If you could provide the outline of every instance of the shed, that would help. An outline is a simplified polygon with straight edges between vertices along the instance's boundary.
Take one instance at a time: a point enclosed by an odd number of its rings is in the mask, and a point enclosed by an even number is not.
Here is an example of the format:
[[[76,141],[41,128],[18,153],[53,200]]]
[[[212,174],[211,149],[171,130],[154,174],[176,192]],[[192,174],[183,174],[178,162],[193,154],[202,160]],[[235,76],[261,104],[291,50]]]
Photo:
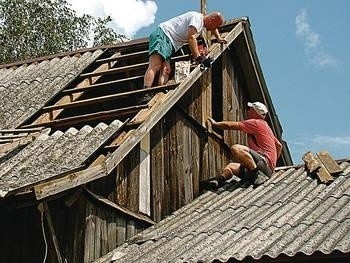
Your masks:
[[[248,18],[244,17],[226,22],[220,29],[228,44],[211,43],[209,54],[214,61],[211,69],[202,71],[199,65],[192,65],[188,76],[177,83],[173,78],[166,85],[143,89],[143,76],[148,64],[148,39],[139,39],[124,43],[87,49],[0,66],[0,201],[1,217],[0,262],[39,262],[46,258],[48,262],[90,262],[104,256],[127,240],[185,206],[200,196],[199,182],[216,174],[231,158],[227,145],[235,143],[246,143],[246,137],[235,131],[226,131],[220,134],[208,133],[205,124],[209,115],[218,120],[243,120],[248,101],[260,101],[266,104],[269,110],[268,122],[276,135],[284,145],[282,156],[278,161],[279,167],[293,164],[287,145],[282,138],[282,128],[270,97],[257,56]],[[172,62],[191,60],[188,45],[172,56]],[[140,103],[139,98],[146,93],[153,95],[149,103]]]

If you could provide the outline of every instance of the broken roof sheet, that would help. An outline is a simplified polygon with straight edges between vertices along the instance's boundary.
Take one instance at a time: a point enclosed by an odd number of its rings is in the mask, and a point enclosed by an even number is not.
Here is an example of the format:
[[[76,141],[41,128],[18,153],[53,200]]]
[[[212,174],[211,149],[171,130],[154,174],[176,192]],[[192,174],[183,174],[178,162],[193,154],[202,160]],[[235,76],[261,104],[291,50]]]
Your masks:
[[[85,161],[110,137],[115,134],[122,123],[119,121],[115,121],[108,125],[102,122],[93,128],[87,125],[78,130],[74,128],[70,128],[65,132],[57,131],[50,135],[46,134],[44,130],[36,139],[21,150],[15,155],[8,159],[4,155],[0,160],[0,196],[4,196],[11,191],[34,185],[36,183],[41,182],[50,178],[56,177],[62,174],[82,167]]]
[[[252,186],[247,186],[238,181],[227,185],[216,192],[207,192],[159,223],[142,232],[123,245],[101,258],[97,262],[143,262],[210,262],[219,260],[224,262],[230,259],[242,260],[249,258],[259,259],[265,256],[276,258],[280,255],[286,255],[291,257],[299,253],[310,255],[316,252],[328,254],[334,251],[350,252],[350,161],[340,164],[344,171],[330,185],[320,184],[317,180],[310,177],[304,167],[284,169],[276,172],[268,182],[254,189]]]
[[[86,52],[81,55],[58,57],[48,60],[44,60],[37,63],[23,64],[18,67],[5,68],[7,67],[0,68],[0,95],[1,99],[0,112],[0,129],[9,129],[17,127],[33,114],[41,108],[54,96],[59,92],[101,54],[103,51],[98,49],[93,52]]]

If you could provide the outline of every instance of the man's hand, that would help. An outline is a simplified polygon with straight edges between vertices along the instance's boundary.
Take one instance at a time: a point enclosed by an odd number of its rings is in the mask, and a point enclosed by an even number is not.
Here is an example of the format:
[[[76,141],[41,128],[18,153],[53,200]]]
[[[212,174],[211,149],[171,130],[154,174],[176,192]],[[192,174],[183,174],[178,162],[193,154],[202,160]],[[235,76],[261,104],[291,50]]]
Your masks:
[[[216,121],[210,117],[209,116],[208,121],[209,123],[210,121],[211,125],[215,125],[216,123]]]
[[[210,58],[207,58],[203,56],[199,56],[196,58],[196,62],[199,64],[200,64],[204,65],[206,68],[210,68],[211,66],[211,62],[212,62]]]
[[[221,39],[217,39],[218,43],[227,44],[227,40],[223,38],[219,38]]]

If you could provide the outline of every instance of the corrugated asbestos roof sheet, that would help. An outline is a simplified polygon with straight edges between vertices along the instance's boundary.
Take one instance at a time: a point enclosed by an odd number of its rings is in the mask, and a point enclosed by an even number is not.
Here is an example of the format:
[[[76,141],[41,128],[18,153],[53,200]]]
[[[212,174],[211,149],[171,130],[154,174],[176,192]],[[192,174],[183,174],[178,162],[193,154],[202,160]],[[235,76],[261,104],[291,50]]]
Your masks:
[[[0,129],[11,129],[15,128],[42,107],[56,94],[60,91],[102,53],[102,50],[97,50],[93,52],[86,52],[80,56],[66,56],[61,58],[57,57],[50,60],[45,60],[38,63],[24,64],[16,68],[0,68],[0,95],[1,99],[0,112]]]
[[[15,155],[8,159],[4,155],[0,160],[0,196],[6,195],[9,191],[29,186],[34,184],[80,167],[93,152],[111,136],[118,130],[122,123],[117,120],[108,125],[102,122],[93,128],[87,125],[78,130],[74,128],[70,128],[65,132],[57,131],[50,135],[43,133],[34,141],[21,150]]]
[[[315,179],[310,178],[304,167],[278,171],[268,182],[254,189],[252,186],[246,186],[240,182],[231,183],[216,192],[207,192],[188,205],[175,212],[174,214],[136,236],[128,243],[122,245],[102,258],[97,262],[154,262],[199,262],[226,261],[230,259],[242,260],[246,258],[259,259],[264,256],[275,258],[281,255],[293,256],[299,253],[310,255],[317,251],[328,254],[334,251],[340,251],[346,253],[350,252],[350,162],[344,162],[340,165],[345,171],[329,185],[321,184]]]

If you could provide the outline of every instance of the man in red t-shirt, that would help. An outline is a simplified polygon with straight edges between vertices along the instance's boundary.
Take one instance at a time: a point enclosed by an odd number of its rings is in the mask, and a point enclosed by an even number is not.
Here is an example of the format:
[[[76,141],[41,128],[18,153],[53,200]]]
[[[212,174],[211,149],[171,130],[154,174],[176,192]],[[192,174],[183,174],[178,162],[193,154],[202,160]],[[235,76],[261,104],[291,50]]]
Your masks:
[[[260,102],[249,103],[248,104],[247,120],[241,121],[225,121],[217,122],[211,118],[208,119],[213,128],[217,128],[225,130],[239,130],[248,134],[248,146],[237,144],[231,146],[231,150],[233,157],[236,162],[229,163],[223,170],[221,175],[204,182],[204,187],[212,189],[216,189],[224,184],[226,180],[231,179],[233,175],[237,176],[256,185],[259,185],[265,182],[272,174],[282,150],[282,145],[274,135],[271,129],[265,120],[266,115],[268,111],[265,105]]]

